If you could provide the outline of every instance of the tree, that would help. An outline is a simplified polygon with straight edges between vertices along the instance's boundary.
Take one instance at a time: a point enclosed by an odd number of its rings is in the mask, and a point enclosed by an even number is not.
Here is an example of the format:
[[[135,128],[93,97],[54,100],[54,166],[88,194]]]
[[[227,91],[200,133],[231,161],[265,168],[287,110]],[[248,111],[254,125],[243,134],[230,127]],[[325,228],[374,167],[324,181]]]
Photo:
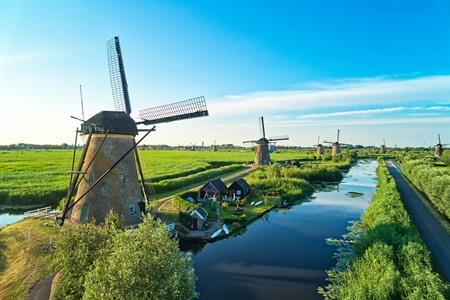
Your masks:
[[[110,246],[111,251],[106,255],[99,257],[94,263],[92,270],[86,275],[84,299],[191,299],[196,296],[195,287],[195,277],[193,267],[189,258],[182,256],[176,241],[170,238],[164,225],[159,221],[154,220],[151,216],[147,216],[137,229],[121,232],[114,237]]]
[[[56,299],[80,299],[85,291],[83,287],[85,276],[95,260],[107,249],[106,245],[113,235],[113,231],[106,227],[101,227],[89,223],[74,226],[66,225],[56,241],[56,250],[53,259],[54,269],[62,274],[56,293]]]

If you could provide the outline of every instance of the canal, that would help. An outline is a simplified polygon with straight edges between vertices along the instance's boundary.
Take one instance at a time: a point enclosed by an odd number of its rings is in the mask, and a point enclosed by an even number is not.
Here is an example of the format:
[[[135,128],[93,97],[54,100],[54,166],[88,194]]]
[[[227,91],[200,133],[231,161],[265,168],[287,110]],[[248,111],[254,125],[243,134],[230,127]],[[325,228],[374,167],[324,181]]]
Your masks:
[[[194,253],[193,258],[197,279],[197,290],[200,294],[199,299],[319,299],[323,298],[317,293],[317,287],[325,285],[326,270],[335,265],[333,254],[337,248],[326,243],[326,238],[338,238],[345,233],[350,220],[358,220],[368,205],[377,183],[376,175],[377,161],[371,160],[359,160],[345,175],[341,183],[320,188],[308,199],[286,210],[278,209],[272,211],[250,225],[240,235],[202,246],[183,245]]]

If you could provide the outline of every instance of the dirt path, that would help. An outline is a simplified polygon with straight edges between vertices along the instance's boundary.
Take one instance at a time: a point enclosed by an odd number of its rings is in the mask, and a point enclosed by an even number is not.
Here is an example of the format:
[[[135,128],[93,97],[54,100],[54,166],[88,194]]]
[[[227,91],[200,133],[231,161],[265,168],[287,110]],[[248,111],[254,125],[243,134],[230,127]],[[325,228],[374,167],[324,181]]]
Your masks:
[[[32,289],[28,297],[28,300],[48,300],[50,297],[52,282],[56,274],[56,272],[46,278],[42,279],[35,284]]]
[[[387,160],[387,165],[390,172],[394,178],[404,203],[416,227],[431,253],[434,261],[442,275],[450,282],[450,235],[445,228],[445,224],[442,224],[433,209],[429,203],[402,174],[400,169],[393,160]]]

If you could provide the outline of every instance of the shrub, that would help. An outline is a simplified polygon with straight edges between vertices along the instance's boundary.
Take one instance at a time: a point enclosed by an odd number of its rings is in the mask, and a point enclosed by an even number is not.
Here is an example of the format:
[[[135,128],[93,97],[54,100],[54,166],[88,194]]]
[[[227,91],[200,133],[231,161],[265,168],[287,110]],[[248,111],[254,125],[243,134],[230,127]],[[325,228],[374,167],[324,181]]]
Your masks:
[[[170,238],[164,225],[150,217],[146,217],[136,230],[122,232],[113,237],[108,255],[99,256],[95,262],[92,269],[86,276],[84,299],[181,299],[192,299],[196,296],[195,287],[195,277],[193,268],[189,258],[182,256],[176,241]]]

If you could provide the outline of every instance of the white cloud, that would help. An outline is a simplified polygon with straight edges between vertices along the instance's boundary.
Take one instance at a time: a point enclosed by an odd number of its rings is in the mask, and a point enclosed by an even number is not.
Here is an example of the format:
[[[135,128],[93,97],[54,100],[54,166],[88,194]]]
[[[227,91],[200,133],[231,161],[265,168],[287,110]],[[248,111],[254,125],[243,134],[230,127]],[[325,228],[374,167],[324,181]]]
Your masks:
[[[439,101],[450,101],[450,75],[442,75],[405,79],[377,77],[364,79],[352,79],[331,83],[310,85],[310,89],[277,91],[264,91],[238,95],[231,95],[209,102],[210,115],[219,116],[230,116],[228,115],[275,113],[323,108],[349,107],[357,105],[362,106],[366,104],[375,105],[389,105],[402,104],[418,101],[426,101],[433,104]]]
[[[345,116],[358,115],[368,115],[384,113],[388,113],[402,111],[406,109],[405,107],[393,107],[391,108],[387,108],[373,109],[363,110],[343,111],[328,113],[322,113],[312,114],[302,115],[297,118],[299,119],[315,119],[333,117]]]

